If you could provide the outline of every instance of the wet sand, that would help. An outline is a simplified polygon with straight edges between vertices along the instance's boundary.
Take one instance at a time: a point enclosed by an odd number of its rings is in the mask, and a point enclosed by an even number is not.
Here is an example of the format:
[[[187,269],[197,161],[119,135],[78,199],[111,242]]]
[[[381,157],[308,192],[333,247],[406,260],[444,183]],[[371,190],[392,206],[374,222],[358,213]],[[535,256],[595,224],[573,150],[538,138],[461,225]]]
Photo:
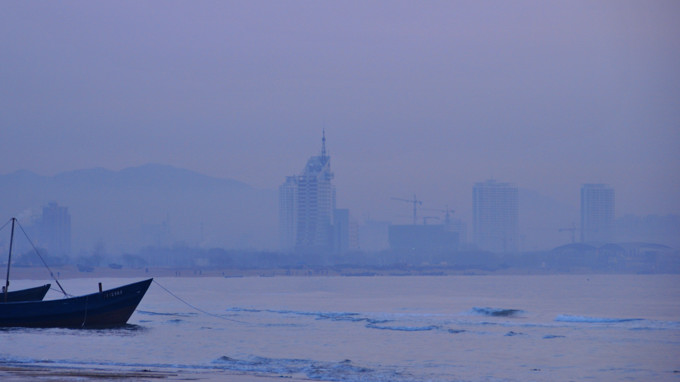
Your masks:
[[[247,382],[265,382],[284,378],[288,381],[297,382],[310,381],[305,378],[291,378],[290,376],[241,374],[227,371],[197,371],[193,372],[183,371],[172,372],[153,370],[119,370],[100,368],[92,369],[19,365],[6,364],[0,366],[0,380],[4,382],[49,381],[62,381],[66,382],[77,381],[187,381],[213,382],[222,381]]]
[[[52,380],[61,380],[65,381],[74,380],[145,380],[171,379],[177,377],[179,374],[153,371],[149,370],[131,371],[124,371],[100,369],[53,368],[38,366],[20,366],[4,365],[0,367],[0,380],[5,381]]]

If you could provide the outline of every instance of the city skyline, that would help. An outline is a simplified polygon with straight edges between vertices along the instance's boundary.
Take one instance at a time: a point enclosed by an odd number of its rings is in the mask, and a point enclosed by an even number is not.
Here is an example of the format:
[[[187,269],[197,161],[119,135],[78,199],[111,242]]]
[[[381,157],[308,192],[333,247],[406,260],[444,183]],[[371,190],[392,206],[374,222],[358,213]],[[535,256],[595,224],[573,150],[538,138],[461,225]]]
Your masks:
[[[395,218],[393,197],[416,195],[432,208],[456,210],[455,216],[472,221],[471,190],[473,183],[490,178],[505,179],[570,206],[579,206],[579,185],[586,183],[607,183],[616,188],[619,214],[680,214],[680,155],[677,151],[680,90],[678,42],[680,6],[675,2],[642,3],[631,1],[593,3],[576,1],[567,3],[522,2],[518,4],[432,3],[425,7],[414,3],[285,3],[165,4],[151,19],[150,5],[76,2],[69,7],[55,2],[36,7],[24,2],[2,3],[0,43],[4,50],[0,92],[0,175],[23,169],[50,176],[66,171],[101,167],[116,171],[149,163],[162,163],[220,178],[232,178],[263,189],[275,189],[317,139],[322,128],[334,143],[333,157],[340,205],[381,220]]]
[[[678,326],[680,285],[680,0],[468,0],[180,1],[176,0],[62,1],[0,1],[0,220],[0,250],[7,254],[3,317],[8,326],[49,326],[52,330],[5,330],[0,334],[11,347],[0,374],[18,378],[269,380],[519,380],[648,380],[675,376]],[[88,331],[65,335],[57,326],[88,327],[125,314],[134,330]],[[24,297],[49,275],[65,296]],[[139,302],[133,286],[149,287],[149,298]],[[146,279],[126,286],[115,280]],[[69,313],[74,300],[84,309]]]
[[[270,223],[277,220],[275,213],[268,212],[266,207],[256,214],[240,208],[224,215],[216,215],[217,220],[207,220],[199,214],[193,217],[186,214],[193,209],[204,211],[207,206],[201,206],[181,197],[188,192],[176,186],[181,184],[188,185],[192,189],[201,193],[215,196],[197,198],[210,205],[215,205],[210,198],[216,197],[222,200],[221,204],[246,207],[238,200],[248,200],[255,190],[244,184],[234,183],[239,188],[245,191],[237,194],[221,193],[215,194],[213,188],[217,179],[206,178],[197,183],[199,174],[164,166],[146,166],[141,168],[125,170],[126,177],[136,173],[130,180],[134,182],[121,184],[112,189],[102,188],[94,194],[109,195],[116,190],[126,190],[123,194],[133,191],[134,196],[137,200],[131,204],[137,207],[128,209],[118,209],[115,215],[131,223],[131,227],[117,227],[115,219],[106,219],[105,222],[112,221],[113,225],[102,225],[96,215],[96,211],[101,211],[102,206],[82,204],[82,193],[90,194],[97,189],[83,182],[85,178],[95,179],[93,175],[98,174],[96,183],[103,185],[115,185],[121,179],[122,173],[108,172],[112,178],[97,170],[85,171],[62,175],[55,185],[62,184],[56,189],[49,185],[51,181],[47,178],[35,177],[17,173],[12,183],[3,183],[4,176],[0,177],[0,183],[10,187],[16,182],[21,183],[25,180],[32,179],[33,184],[41,184],[49,194],[50,190],[59,191],[55,195],[63,194],[76,196],[72,198],[41,196],[34,202],[21,204],[20,221],[30,222],[31,213],[27,206],[32,205],[34,214],[38,220],[39,209],[48,206],[43,200],[56,201],[75,213],[74,239],[75,243],[74,252],[80,252],[85,248],[99,247],[103,244],[110,245],[114,252],[120,251],[116,242],[123,240],[127,245],[123,251],[135,250],[140,245],[173,245],[173,243],[195,243],[199,246],[207,245],[228,248],[238,248],[249,247],[256,243],[255,248],[285,248],[278,239],[267,239],[268,235],[278,236]],[[570,241],[568,237],[577,237],[581,242],[582,224],[580,220],[559,219],[555,216],[547,221],[543,215],[548,211],[553,211],[556,207],[551,204],[543,204],[536,195],[518,188],[521,202],[517,211],[520,218],[518,224],[518,247],[520,251],[543,250],[550,249]],[[609,241],[614,242],[645,241],[677,245],[674,240],[668,240],[669,230],[678,215],[642,216],[624,215],[616,213],[613,217],[616,228],[616,237],[610,235],[608,240],[594,240],[598,242]],[[387,239],[375,236],[387,236],[387,225],[380,229],[378,226],[385,223],[396,225],[402,224],[399,214],[411,208],[405,204],[394,202],[394,219],[383,222],[364,217],[358,220],[353,219],[349,227],[347,221],[340,222],[334,221],[333,224],[349,232],[351,239],[346,248],[377,250],[387,247]],[[448,226],[447,231],[458,232],[461,249],[475,249],[468,244],[479,244],[474,235],[474,222],[462,220],[450,209],[439,210],[427,208],[426,204],[419,213],[418,225],[425,223],[435,226],[443,224]],[[142,206],[149,203],[144,201],[146,197],[134,191],[142,187],[147,188],[155,183],[160,189],[176,188],[175,193],[180,199],[170,204],[159,204],[155,200],[151,204],[157,206],[151,210],[145,210]],[[236,247],[229,241],[222,242],[211,239],[226,235],[224,224],[236,223],[237,229],[229,227],[230,231],[241,232],[236,236],[245,237],[257,234],[259,238],[249,244],[241,239]],[[263,197],[272,199],[268,203],[280,212],[275,201],[275,193],[268,191],[246,203],[263,206],[267,204]],[[182,216],[200,227],[200,232],[171,217],[176,217],[179,210],[172,212],[171,205],[185,209]],[[538,229],[526,223],[534,220],[526,215],[539,214],[543,225]],[[11,193],[4,196],[3,211],[16,204]],[[574,205],[569,214],[573,217],[578,217],[580,209]],[[65,179],[70,179],[76,186],[63,189]],[[19,195],[32,195],[24,187],[17,190]],[[243,221],[249,216],[259,216],[257,220]],[[470,235],[466,241],[465,226],[469,226]],[[357,238],[357,229],[363,230],[366,236],[361,235]],[[91,195],[84,198],[94,202],[98,200]],[[352,211],[352,215],[361,216],[361,211]],[[204,192],[197,188],[199,183],[205,187]],[[550,236],[542,240],[537,242],[536,237]],[[141,231],[132,236],[130,229]],[[141,223],[141,227],[135,228],[135,220]],[[112,230],[114,237],[104,233]],[[233,218],[225,221],[223,216],[230,216]],[[18,214],[5,211],[5,215]],[[470,199],[470,204],[474,205],[474,199]],[[142,215],[131,215],[135,211]],[[295,244],[289,244],[287,248],[292,248]],[[156,200],[155,195],[149,195]],[[99,203],[105,203],[103,198]],[[441,219],[435,219],[440,214]],[[167,184],[168,179],[173,183]],[[376,233],[385,230],[382,234]],[[296,178],[296,176],[283,178]],[[600,185],[607,188],[611,186]],[[182,207],[185,202],[190,202]],[[365,242],[367,247],[362,247]]]

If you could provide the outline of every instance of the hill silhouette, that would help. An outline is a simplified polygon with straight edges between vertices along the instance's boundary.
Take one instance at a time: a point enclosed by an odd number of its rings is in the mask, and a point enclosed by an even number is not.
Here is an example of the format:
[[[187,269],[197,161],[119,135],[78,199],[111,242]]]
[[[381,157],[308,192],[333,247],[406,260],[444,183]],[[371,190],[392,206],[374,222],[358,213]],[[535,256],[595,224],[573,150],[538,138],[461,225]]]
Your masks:
[[[185,169],[159,164],[149,164],[117,171],[95,168],[65,172],[52,176],[43,176],[23,170],[0,176],[0,215],[4,220],[16,215],[24,225],[30,225],[32,217],[39,215],[43,206],[53,201],[68,208],[72,219],[72,244],[74,254],[90,251],[103,246],[107,252],[113,254],[136,250],[147,245],[159,245],[170,246],[180,244],[193,246],[235,248],[269,249],[276,247],[277,204],[275,190],[259,189],[232,179],[216,178]]]

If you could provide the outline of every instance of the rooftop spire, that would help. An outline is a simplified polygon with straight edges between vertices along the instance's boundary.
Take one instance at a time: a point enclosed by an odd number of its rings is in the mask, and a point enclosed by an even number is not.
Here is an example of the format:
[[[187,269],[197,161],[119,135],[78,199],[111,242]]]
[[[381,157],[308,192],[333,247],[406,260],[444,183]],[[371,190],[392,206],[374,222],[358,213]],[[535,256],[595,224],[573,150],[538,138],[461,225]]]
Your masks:
[[[325,129],[323,129],[322,132],[322,146],[321,157],[325,159],[327,155],[326,154],[326,148],[325,144],[326,140],[325,135]]]

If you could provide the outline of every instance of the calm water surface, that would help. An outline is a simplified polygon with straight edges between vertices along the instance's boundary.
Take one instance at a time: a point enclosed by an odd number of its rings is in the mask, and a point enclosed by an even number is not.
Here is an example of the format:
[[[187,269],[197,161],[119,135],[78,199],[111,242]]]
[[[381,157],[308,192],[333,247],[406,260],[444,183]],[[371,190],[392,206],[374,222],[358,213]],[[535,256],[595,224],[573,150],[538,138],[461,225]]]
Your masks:
[[[154,283],[126,328],[112,330],[0,329],[0,363],[86,368],[113,367],[203,373],[238,372],[254,376],[276,376],[325,381],[527,381],[584,380],[607,381],[634,380],[680,380],[680,277],[676,275],[572,275],[560,276],[319,277],[229,278],[159,278],[156,282],[209,315],[185,305]],[[137,280],[128,279],[74,279],[61,282],[72,295],[95,292],[99,281],[110,288]],[[14,281],[15,289],[38,285],[44,281]],[[60,298],[51,291],[47,298]]]

